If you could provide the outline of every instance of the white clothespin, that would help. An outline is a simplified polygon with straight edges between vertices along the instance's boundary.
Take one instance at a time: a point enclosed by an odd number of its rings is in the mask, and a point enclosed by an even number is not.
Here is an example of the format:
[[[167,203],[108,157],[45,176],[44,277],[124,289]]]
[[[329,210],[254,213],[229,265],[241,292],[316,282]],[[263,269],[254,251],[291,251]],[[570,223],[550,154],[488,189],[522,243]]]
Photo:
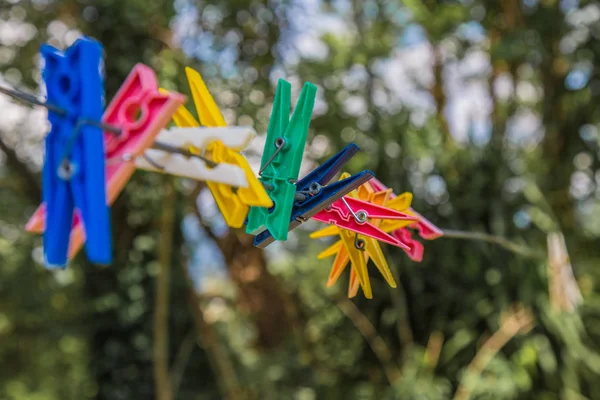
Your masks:
[[[137,168],[179,176],[202,181],[209,181],[244,188],[248,187],[248,182],[244,170],[236,165],[224,163],[215,163],[200,156],[191,157],[188,150],[191,146],[198,149],[205,149],[213,142],[219,139],[226,147],[240,151],[247,147],[256,135],[256,131],[251,127],[176,127],[163,131],[157,136],[156,142],[180,150],[179,152],[170,151],[160,147],[147,150],[144,155],[136,158],[135,163]]]
[[[174,146],[183,148],[193,146],[200,149],[205,149],[212,141],[219,140],[227,147],[239,151],[245,149],[256,136],[256,131],[251,126],[215,127],[200,127],[173,127],[167,130],[164,130],[157,136],[156,141],[164,142]]]

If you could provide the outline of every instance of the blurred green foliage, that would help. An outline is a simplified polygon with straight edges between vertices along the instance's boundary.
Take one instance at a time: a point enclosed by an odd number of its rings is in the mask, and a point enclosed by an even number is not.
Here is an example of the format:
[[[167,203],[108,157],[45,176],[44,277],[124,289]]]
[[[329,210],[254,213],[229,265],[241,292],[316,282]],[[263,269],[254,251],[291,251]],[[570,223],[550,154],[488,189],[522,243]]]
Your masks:
[[[296,92],[306,80],[318,85],[322,104],[311,124],[310,141],[330,145],[325,153],[312,145],[307,162],[323,160],[353,140],[364,150],[347,165],[351,173],[368,168],[397,193],[414,191],[413,207],[441,227],[479,237],[482,232],[511,241],[509,249],[484,240],[458,240],[450,236],[426,243],[423,263],[413,263],[398,249],[385,248],[399,286],[391,290],[376,272],[371,275],[375,299],[345,299],[346,277],[332,289],[324,289],[331,260],[315,260],[326,243],[308,240],[308,225],[295,231],[281,252],[264,252],[253,247],[251,239],[241,232],[218,233],[204,220],[195,203],[204,186],[139,171],[112,208],[116,262],[110,267],[91,266],[80,255],[66,271],[49,272],[40,265],[40,239],[24,232],[22,227],[40,201],[39,144],[28,141],[34,116],[22,115],[8,128],[0,124],[0,361],[0,399],[146,399],[155,397],[160,384],[155,371],[157,335],[166,332],[170,390],[174,399],[542,399],[600,399],[600,305],[598,295],[598,166],[600,11],[593,2],[525,1],[327,1],[310,3],[279,1],[12,0],[0,4],[0,70],[7,83],[35,91],[39,83],[37,50],[46,41],[62,47],[82,33],[99,39],[106,49],[107,99],[111,98],[133,65],[141,61],[155,69],[162,86],[189,94],[183,69],[187,64],[201,71],[229,123],[253,124],[258,132],[265,132],[277,76],[293,81]],[[198,220],[223,257],[230,279],[217,279],[207,291],[195,291],[187,266],[192,253],[179,226],[186,215]],[[459,69],[460,85],[480,84],[489,103],[487,140],[476,137],[475,116],[471,115],[466,139],[454,136],[449,105],[454,102],[451,72]],[[409,80],[408,93],[426,97],[428,106],[401,103],[391,81],[402,74]],[[546,258],[548,233],[563,233],[570,259]],[[167,324],[153,326],[161,299],[155,288],[169,271]],[[298,50],[292,39],[313,29],[310,49],[325,49],[325,56],[310,56]],[[519,121],[524,114],[533,115],[541,127],[519,143]],[[318,15],[334,16],[344,24],[320,33],[310,23]],[[412,52],[404,40],[418,28],[428,54]],[[465,66],[476,54],[483,54],[488,66],[474,73]],[[165,249],[165,227],[173,227],[173,249],[160,261],[161,248]],[[406,71],[394,60],[418,56],[423,64]],[[362,105],[357,111],[348,106],[351,101]],[[176,194],[165,196],[172,183]],[[570,278],[570,261],[577,280]]]

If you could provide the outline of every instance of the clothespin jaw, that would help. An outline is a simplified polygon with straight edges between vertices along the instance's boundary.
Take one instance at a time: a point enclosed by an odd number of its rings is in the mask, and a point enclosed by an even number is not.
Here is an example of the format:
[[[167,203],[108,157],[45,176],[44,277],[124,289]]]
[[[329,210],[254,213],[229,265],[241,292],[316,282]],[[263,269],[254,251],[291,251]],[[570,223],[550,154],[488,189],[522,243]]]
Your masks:
[[[295,197],[299,197],[303,200],[295,200],[288,223],[288,231],[293,230],[302,223],[306,221],[338,199],[349,193],[373,177],[371,171],[364,171],[353,176],[347,175],[344,179],[332,184],[326,185],[359,150],[358,146],[352,143],[326,161],[295,184]],[[254,245],[260,248],[264,248],[276,240],[267,228],[255,236]]]
[[[418,222],[415,227],[418,231],[420,236],[424,239],[429,240],[433,240],[443,236],[443,231],[428,220],[419,213],[411,209],[410,212],[419,218]]]
[[[185,67],[185,71],[191,91],[194,104],[199,117],[200,125],[210,127],[227,126],[225,121],[217,105],[205,84],[200,74],[196,71],[189,67]],[[178,124],[176,120],[177,126],[184,126]],[[191,126],[197,126],[197,122],[196,125]]]
[[[335,176],[350,160],[360,149],[355,143],[350,143],[343,149],[327,160],[322,164],[309,173],[296,184],[296,191],[310,191],[310,186],[316,183],[322,186],[328,184]],[[350,178],[350,174],[345,173],[344,179]]]
[[[296,192],[295,182],[298,178],[317,90],[316,86],[307,82],[304,86],[291,118],[289,118],[291,106],[291,84],[280,78],[274,100],[273,109],[267,131],[266,142],[261,162],[260,179],[274,204],[270,209],[255,207],[251,207],[247,220],[246,233],[255,234],[267,229],[276,240],[286,240]]]
[[[100,43],[90,38],[81,38],[63,52],[49,45],[43,45],[40,51],[45,63],[42,74],[48,93],[47,102],[64,112],[49,110],[48,117],[52,128],[46,139],[46,155],[43,171],[43,200],[46,205],[46,229],[43,236],[44,257],[47,268],[61,268],[66,265],[70,234],[76,208],[88,237],[86,251],[89,261],[100,264],[109,264],[112,259],[112,252],[109,211],[106,202],[103,134],[98,126],[102,115],[104,90],[104,79],[102,75],[103,49]]]
[[[424,239],[429,240],[433,240],[442,236],[443,236],[443,231],[428,220],[420,214],[411,208],[407,211],[416,216],[418,219],[417,223],[410,225],[419,231],[419,235]],[[370,182],[376,190],[384,190],[388,188],[381,182],[375,178]],[[392,199],[396,198],[396,194],[392,194]]]
[[[406,253],[413,261],[420,262],[423,256],[424,248],[422,244],[412,238],[412,234],[408,228],[413,228],[417,230],[420,237],[426,240],[433,240],[442,236],[443,231],[413,209],[409,207],[406,212],[416,217],[417,221],[407,225],[399,224],[395,221],[383,221],[382,228],[387,232],[391,232],[394,237],[401,241],[407,246]],[[394,207],[399,208],[406,204],[407,195],[412,199],[411,193],[404,193],[398,196],[392,193],[390,203],[394,203]],[[370,183],[377,190],[383,190],[387,189],[385,185],[377,179],[373,179]]]
[[[195,179],[205,180],[228,226],[235,228],[241,228],[248,213],[250,206],[261,207],[272,207],[273,203],[262,185],[256,177],[245,157],[238,152],[246,148],[256,134],[252,128],[252,137],[247,135],[248,127],[228,127],[200,74],[191,68],[185,67],[186,74],[200,122],[198,122],[186,108],[182,106],[176,111],[173,120],[178,127],[166,132],[164,140],[175,142],[180,145],[188,145],[190,152],[202,155],[218,165],[201,171],[196,170]],[[172,132],[176,135],[173,139],[168,139]],[[195,130],[192,128],[202,126],[204,127]],[[218,167],[223,171],[215,171]],[[182,135],[186,137],[183,142]]]
[[[292,230],[311,218],[322,220],[315,217],[324,211],[324,209],[331,206],[331,204],[366,182],[373,177],[372,171],[364,171],[346,179],[321,187],[315,186],[315,194],[309,196],[305,201],[297,201],[294,205],[288,226],[288,230]],[[265,248],[277,239],[267,229],[257,235],[254,240],[254,246],[261,248]]]
[[[421,262],[424,254],[424,248],[423,244],[418,241],[413,239],[412,236],[411,231],[406,228],[402,228],[396,230],[391,233],[395,237],[401,242],[407,245],[409,247],[405,251],[411,260],[418,262]]]
[[[169,121],[177,108],[185,102],[185,96],[178,93],[159,94],[156,77],[153,71],[145,65],[138,64],[133,69],[105,111],[102,122],[107,126],[117,127],[120,132],[117,136],[114,132],[103,132],[106,163],[105,173],[106,197],[98,196],[106,204],[112,204],[118,196],[135,170],[135,159],[146,151],[154,142],[156,137]],[[80,249],[86,239],[92,232],[84,234],[83,225],[81,219],[76,217],[73,224],[69,246],[69,258],[73,257]],[[45,224],[46,203],[39,207],[31,218],[27,225],[28,231],[43,232],[50,223]]]

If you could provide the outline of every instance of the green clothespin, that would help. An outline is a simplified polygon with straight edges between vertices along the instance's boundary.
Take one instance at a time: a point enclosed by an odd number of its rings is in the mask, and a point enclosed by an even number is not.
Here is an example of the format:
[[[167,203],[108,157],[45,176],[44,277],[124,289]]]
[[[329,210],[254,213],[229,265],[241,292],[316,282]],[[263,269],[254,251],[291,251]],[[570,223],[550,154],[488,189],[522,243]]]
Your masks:
[[[247,233],[256,234],[268,229],[276,240],[287,240],[288,231],[296,190],[295,184],[298,178],[309,127],[316,96],[317,87],[309,82],[305,83],[291,118],[289,118],[291,107],[291,84],[285,80],[279,79],[271,116],[269,122],[265,146],[258,178],[263,184],[274,205],[271,209],[260,207],[250,207],[246,229]]]

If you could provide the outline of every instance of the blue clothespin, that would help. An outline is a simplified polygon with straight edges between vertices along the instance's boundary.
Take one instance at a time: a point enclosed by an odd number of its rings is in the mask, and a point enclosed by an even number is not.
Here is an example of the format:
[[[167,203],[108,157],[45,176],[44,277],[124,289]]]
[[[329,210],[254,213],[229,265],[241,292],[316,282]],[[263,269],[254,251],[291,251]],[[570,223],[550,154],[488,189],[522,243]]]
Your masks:
[[[46,138],[46,156],[43,171],[43,199],[46,204],[46,219],[43,240],[45,263],[48,268],[60,268],[66,266],[70,235],[76,208],[85,227],[86,251],[89,261],[100,264],[111,264],[112,252],[109,210],[106,203],[105,160],[103,137],[100,123],[102,119],[104,96],[103,61],[103,49],[101,44],[93,39],[81,38],[63,52],[49,45],[43,45],[40,51],[45,63],[42,76],[47,89],[47,102],[53,106],[47,115],[52,128]]]
[[[296,200],[293,205],[288,231],[290,231],[309,219],[335,201],[346,195],[372,178],[374,174],[370,171],[364,171],[348,178],[328,185],[328,183],[360,149],[356,144],[352,143],[325,162],[296,183]],[[275,241],[269,230],[265,230],[255,236],[254,245],[260,248],[264,248]]]

